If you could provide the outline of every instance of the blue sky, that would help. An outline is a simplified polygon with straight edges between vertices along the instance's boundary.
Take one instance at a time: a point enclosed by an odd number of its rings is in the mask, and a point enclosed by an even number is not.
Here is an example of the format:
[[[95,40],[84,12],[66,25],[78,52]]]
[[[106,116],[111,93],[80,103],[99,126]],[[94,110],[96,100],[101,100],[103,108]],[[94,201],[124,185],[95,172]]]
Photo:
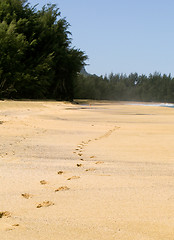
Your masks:
[[[145,74],[147,75],[156,71],[167,74],[171,73],[174,77],[174,0],[106,0],[53,0],[49,1],[45,0],[29,0],[32,6],[39,3],[37,8],[40,9],[44,4],[51,3],[56,4],[60,9],[62,17],[66,17],[66,19],[71,25],[69,30],[72,34],[72,44],[83,51],[88,55],[89,59],[87,62],[86,70],[90,73],[100,75],[110,74],[111,72],[116,73],[124,73],[129,74],[132,72],[136,72],[139,74]]]

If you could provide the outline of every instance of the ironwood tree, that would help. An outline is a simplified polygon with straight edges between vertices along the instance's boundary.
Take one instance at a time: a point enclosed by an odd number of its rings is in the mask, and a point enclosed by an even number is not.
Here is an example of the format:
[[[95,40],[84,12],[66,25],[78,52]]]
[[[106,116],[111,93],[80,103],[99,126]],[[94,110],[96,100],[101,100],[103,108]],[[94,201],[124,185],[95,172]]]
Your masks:
[[[0,98],[52,98],[60,100],[72,100],[73,98],[74,82],[87,57],[81,50],[72,47],[71,34],[68,29],[70,25],[65,18],[61,18],[61,14],[56,5],[48,4],[40,10],[36,10],[36,6],[31,7],[27,0],[0,0]]]

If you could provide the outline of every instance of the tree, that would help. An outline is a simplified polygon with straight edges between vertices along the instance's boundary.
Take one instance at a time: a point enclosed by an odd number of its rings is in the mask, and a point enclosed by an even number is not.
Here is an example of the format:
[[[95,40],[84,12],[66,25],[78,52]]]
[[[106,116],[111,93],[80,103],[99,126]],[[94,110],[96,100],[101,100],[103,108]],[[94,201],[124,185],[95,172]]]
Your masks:
[[[154,74],[150,74],[148,77],[145,75],[139,75],[136,73],[128,75],[122,74],[115,74],[111,73],[107,78],[107,76],[103,77],[99,77],[95,75],[91,76],[91,75],[84,76],[81,74],[79,74],[77,83],[75,89],[75,97],[78,98],[104,99],[113,100],[117,100],[140,101],[151,101],[174,102],[174,78],[171,78],[171,75],[167,76],[165,73],[163,76],[159,73],[155,72]]]
[[[23,34],[20,34],[16,33],[16,21],[12,21],[8,26],[7,22],[3,21],[0,25],[0,81],[0,97],[8,97],[12,94],[16,92],[15,83],[15,82],[20,81],[21,77],[19,73],[20,73],[22,66],[22,61],[25,50],[27,46],[27,43]]]
[[[0,97],[27,98],[54,98],[62,100],[73,100],[73,93],[74,81],[83,64],[87,57],[83,52],[78,49],[71,47],[71,34],[68,30],[69,26],[65,18],[61,18],[59,9],[54,5],[49,4],[38,11],[25,0],[0,0],[0,43],[2,43],[0,47]]]

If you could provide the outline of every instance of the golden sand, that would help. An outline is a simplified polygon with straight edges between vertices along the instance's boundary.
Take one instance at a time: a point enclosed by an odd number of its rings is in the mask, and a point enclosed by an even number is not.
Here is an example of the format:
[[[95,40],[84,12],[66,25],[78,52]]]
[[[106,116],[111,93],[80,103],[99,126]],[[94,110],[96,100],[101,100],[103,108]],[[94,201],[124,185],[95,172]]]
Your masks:
[[[174,109],[165,107],[141,106],[128,105],[127,103],[91,102],[84,105],[58,102],[48,102],[0,101],[0,240],[123,240],[174,240]]]

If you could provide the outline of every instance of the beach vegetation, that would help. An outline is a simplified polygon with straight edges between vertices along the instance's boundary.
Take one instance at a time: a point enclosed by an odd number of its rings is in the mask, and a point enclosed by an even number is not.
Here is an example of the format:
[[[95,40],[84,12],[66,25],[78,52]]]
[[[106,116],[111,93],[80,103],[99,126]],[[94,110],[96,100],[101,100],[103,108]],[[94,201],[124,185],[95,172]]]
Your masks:
[[[168,75],[156,72],[153,74],[149,74],[149,76],[143,75],[145,74],[139,75],[136,73],[132,73],[128,75],[124,74],[114,74],[112,73],[107,76],[87,75],[79,74],[76,83],[74,93],[76,98],[84,99],[109,100],[137,101],[146,101],[153,102],[151,101],[162,102],[174,102],[174,78],[172,78],[170,74]]]
[[[53,4],[48,4],[40,10],[36,10],[36,6],[32,7],[26,0],[0,0],[0,98],[27,98],[42,99],[51,98],[61,100],[72,100],[73,98],[74,81],[78,73],[84,64],[87,57],[82,51],[72,46],[71,32],[69,30],[70,25],[65,18],[62,18],[59,8]]]

